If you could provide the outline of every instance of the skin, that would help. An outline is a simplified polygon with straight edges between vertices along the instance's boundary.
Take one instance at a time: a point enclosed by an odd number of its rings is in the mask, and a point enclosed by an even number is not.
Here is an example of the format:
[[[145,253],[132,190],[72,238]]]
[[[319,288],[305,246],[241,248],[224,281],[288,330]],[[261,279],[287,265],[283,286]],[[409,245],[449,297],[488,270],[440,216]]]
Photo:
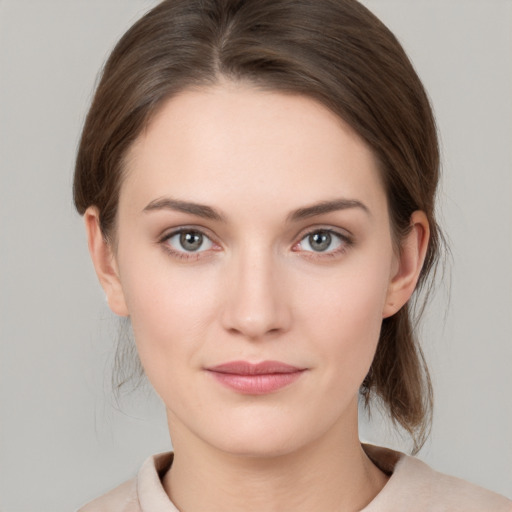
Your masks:
[[[251,510],[361,510],[386,484],[387,477],[368,459],[358,440],[357,393],[375,354],[382,319],[397,312],[413,294],[428,242],[428,223],[422,211],[413,213],[410,233],[399,248],[393,246],[386,197],[373,154],[363,141],[344,122],[311,98],[259,90],[248,85],[224,82],[215,87],[187,91],[167,101],[130,150],[120,196],[114,248],[106,244],[98,227],[98,212],[93,206],[85,214],[91,256],[112,310],[119,315],[130,316],[141,361],[149,379],[166,406],[175,459],[171,470],[164,476],[164,487],[180,511]],[[241,394],[218,383],[205,368],[234,360],[257,362],[274,359],[306,370],[288,387],[261,395]],[[292,213],[316,204],[340,199],[353,201],[343,208],[291,220]],[[223,220],[175,210],[169,199],[209,205]],[[205,234],[198,251],[186,251],[175,231],[183,227]],[[331,244],[321,251],[309,234],[331,229]]]

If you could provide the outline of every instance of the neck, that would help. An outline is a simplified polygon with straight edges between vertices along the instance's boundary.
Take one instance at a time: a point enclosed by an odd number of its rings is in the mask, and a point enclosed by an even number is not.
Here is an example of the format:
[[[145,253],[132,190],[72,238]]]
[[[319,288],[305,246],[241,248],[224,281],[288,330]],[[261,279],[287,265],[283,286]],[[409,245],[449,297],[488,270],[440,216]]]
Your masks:
[[[164,489],[181,512],[212,511],[279,511],[286,510],[296,512],[319,510],[325,512],[361,510],[378,494],[388,479],[367,457],[358,440],[357,427],[351,432],[333,431],[311,444],[291,453],[277,456],[247,457],[227,453],[208,445],[199,446],[201,442],[188,438],[188,433],[172,431],[175,456],[172,468],[164,477]]]

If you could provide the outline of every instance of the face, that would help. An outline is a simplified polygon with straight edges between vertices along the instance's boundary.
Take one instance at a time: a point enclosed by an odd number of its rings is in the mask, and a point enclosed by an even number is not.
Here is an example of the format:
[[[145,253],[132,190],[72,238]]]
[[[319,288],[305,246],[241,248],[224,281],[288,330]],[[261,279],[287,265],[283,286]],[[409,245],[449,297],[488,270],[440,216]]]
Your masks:
[[[376,350],[382,318],[402,305],[393,293],[399,266],[392,243],[386,197],[374,157],[363,141],[343,121],[312,99],[226,83],[212,88],[184,92],[168,101],[132,147],[120,196],[113,267],[117,284],[104,286],[115,313],[130,316],[140,357],[149,380],[166,405],[173,441],[189,438],[230,453],[252,455],[288,453],[315,442],[332,432],[357,427],[357,395]]]

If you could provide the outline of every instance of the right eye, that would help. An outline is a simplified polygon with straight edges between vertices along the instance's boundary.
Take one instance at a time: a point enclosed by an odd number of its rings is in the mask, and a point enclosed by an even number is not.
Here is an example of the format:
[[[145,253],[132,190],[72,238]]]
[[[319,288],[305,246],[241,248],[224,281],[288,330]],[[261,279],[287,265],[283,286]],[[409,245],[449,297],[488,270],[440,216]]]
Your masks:
[[[203,233],[195,229],[181,229],[171,233],[165,237],[162,241],[168,248],[171,252],[180,254],[186,257],[186,253],[200,253],[212,249],[213,243],[211,239]]]

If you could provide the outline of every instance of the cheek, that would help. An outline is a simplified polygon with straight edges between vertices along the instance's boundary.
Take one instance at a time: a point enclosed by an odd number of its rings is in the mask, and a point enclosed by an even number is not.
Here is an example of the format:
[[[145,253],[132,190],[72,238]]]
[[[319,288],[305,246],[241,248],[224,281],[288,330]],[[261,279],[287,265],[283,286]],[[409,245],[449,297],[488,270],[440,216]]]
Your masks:
[[[339,386],[349,386],[357,389],[366,375],[373,359],[379,338],[382,321],[382,313],[386,298],[388,282],[388,267],[380,262],[368,262],[363,271],[358,268],[346,268],[333,279],[308,283],[308,287],[302,290],[303,298],[300,308],[302,312],[301,323],[308,339],[316,343],[316,349],[324,360],[329,361],[330,372],[325,376]]]
[[[209,325],[215,316],[215,307],[217,295],[214,276],[198,269],[194,271],[175,268],[157,261],[144,266],[140,264],[144,259],[133,252],[135,257],[124,262],[122,277],[123,288],[140,359],[148,377],[158,391],[159,381],[163,378],[167,379],[179,374],[185,360],[193,360],[203,342]]]

